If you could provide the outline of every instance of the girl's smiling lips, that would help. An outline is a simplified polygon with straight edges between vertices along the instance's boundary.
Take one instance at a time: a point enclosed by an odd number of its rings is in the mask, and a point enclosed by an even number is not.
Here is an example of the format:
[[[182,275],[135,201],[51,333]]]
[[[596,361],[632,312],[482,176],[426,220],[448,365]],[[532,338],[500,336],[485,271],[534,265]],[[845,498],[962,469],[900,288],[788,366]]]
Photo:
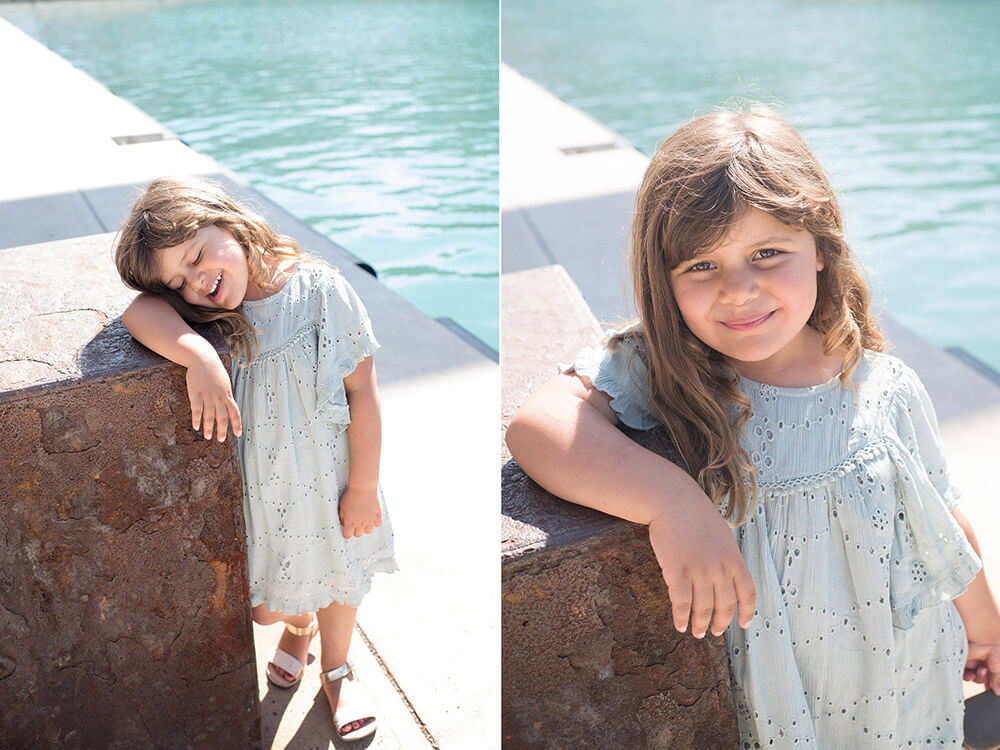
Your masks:
[[[776,311],[772,311],[758,317],[741,319],[742,320],[721,321],[723,325],[730,329],[742,331],[755,328],[767,321]]]

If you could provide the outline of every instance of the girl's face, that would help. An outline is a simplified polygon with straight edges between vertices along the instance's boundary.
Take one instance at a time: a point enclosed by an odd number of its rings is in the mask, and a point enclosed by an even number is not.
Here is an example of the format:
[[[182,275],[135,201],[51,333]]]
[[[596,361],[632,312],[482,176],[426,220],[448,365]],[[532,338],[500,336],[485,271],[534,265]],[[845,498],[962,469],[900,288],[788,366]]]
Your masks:
[[[761,210],[749,209],[717,247],[682,263],[671,271],[671,284],[677,305],[687,326],[699,340],[722,354],[739,373],[800,369],[815,349],[809,346],[816,335],[806,324],[814,309],[817,296],[817,274],[824,266],[811,234],[786,225]],[[754,365],[740,368],[743,363]]]
[[[259,292],[250,280],[246,255],[241,245],[227,230],[216,225],[209,225],[199,229],[193,237],[183,243],[157,251],[161,280],[169,287],[179,292],[185,301],[193,305],[223,309],[236,309],[245,298],[255,299]]]

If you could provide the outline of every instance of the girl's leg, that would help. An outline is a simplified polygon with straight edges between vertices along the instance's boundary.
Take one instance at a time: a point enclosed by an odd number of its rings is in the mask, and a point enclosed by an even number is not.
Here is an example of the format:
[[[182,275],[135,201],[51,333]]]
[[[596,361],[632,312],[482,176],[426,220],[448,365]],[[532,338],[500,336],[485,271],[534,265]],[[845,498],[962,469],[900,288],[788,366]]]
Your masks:
[[[325,672],[338,667],[346,662],[356,616],[357,608],[338,603],[334,603],[316,612],[321,642],[321,669]],[[332,711],[336,711],[342,687],[347,680],[343,679],[332,683],[322,682]],[[361,720],[351,722],[343,727],[338,727],[338,731],[345,733],[356,730],[371,723],[374,719],[366,718]]]
[[[299,627],[306,627],[311,623],[312,613],[302,613],[295,615],[288,615],[282,612],[268,610],[265,605],[258,605],[252,608],[253,620],[258,624],[266,626],[280,622]],[[308,649],[311,640],[311,636],[297,636],[285,629],[278,643],[278,648],[293,656],[304,665],[308,657]],[[288,681],[296,677],[272,663],[270,667],[281,677]]]

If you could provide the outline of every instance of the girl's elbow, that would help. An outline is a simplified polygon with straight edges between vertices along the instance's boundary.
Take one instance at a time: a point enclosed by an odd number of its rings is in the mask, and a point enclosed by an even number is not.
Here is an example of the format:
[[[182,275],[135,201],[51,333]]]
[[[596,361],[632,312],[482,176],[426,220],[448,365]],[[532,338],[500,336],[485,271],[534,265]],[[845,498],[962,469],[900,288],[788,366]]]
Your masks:
[[[512,456],[520,463],[529,449],[532,438],[535,433],[531,411],[522,406],[514,415],[507,429],[505,439]]]
[[[142,292],[133,299],[121,315],[122,321],[128,331],[134,335],[134,326],[140,323],[140,319],[151,314],[148,310],[150,305],[150,299],[155,299],[146,292]]]
[[[127,331],[134,336],[134,330],[133,328],[135,319],[135,315],[133,305],[130,305],[121,315],[122,322]]]

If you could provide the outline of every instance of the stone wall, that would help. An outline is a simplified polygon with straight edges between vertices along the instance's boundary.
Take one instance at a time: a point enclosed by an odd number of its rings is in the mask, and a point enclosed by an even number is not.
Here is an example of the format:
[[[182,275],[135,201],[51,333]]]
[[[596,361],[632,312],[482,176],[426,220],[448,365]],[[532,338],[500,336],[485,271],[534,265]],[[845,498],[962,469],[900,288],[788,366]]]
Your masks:
[[[521,471],[505,450],[502,477],[503,544],[502,563],[502,729],[505,748],[625,747],[630,748],[734,748],[738,741],[724,640],[709,636],[701,640],[674,631],[665,585],[644,528],[562,501],[543,490]],[[552,266],[503,276],[503,426],[527,395],[556,373],[556,362],[570,362],[578,348],[599,344],[598,325],[570,279],[560,267]],[[626,430],[626,434],[649,449],[677,460],[663,430],[644,432]]]
[[[133,342],[118,317],[134,294],[121,285],[110,261],[110,235],[0,251],[6,270],[0,285],[0,540],[0,744],[4,747],[252,747],[260,745],[257,682],[249,607],[240,480],[233,441],[209,443],[192,431],[183,371]]]

